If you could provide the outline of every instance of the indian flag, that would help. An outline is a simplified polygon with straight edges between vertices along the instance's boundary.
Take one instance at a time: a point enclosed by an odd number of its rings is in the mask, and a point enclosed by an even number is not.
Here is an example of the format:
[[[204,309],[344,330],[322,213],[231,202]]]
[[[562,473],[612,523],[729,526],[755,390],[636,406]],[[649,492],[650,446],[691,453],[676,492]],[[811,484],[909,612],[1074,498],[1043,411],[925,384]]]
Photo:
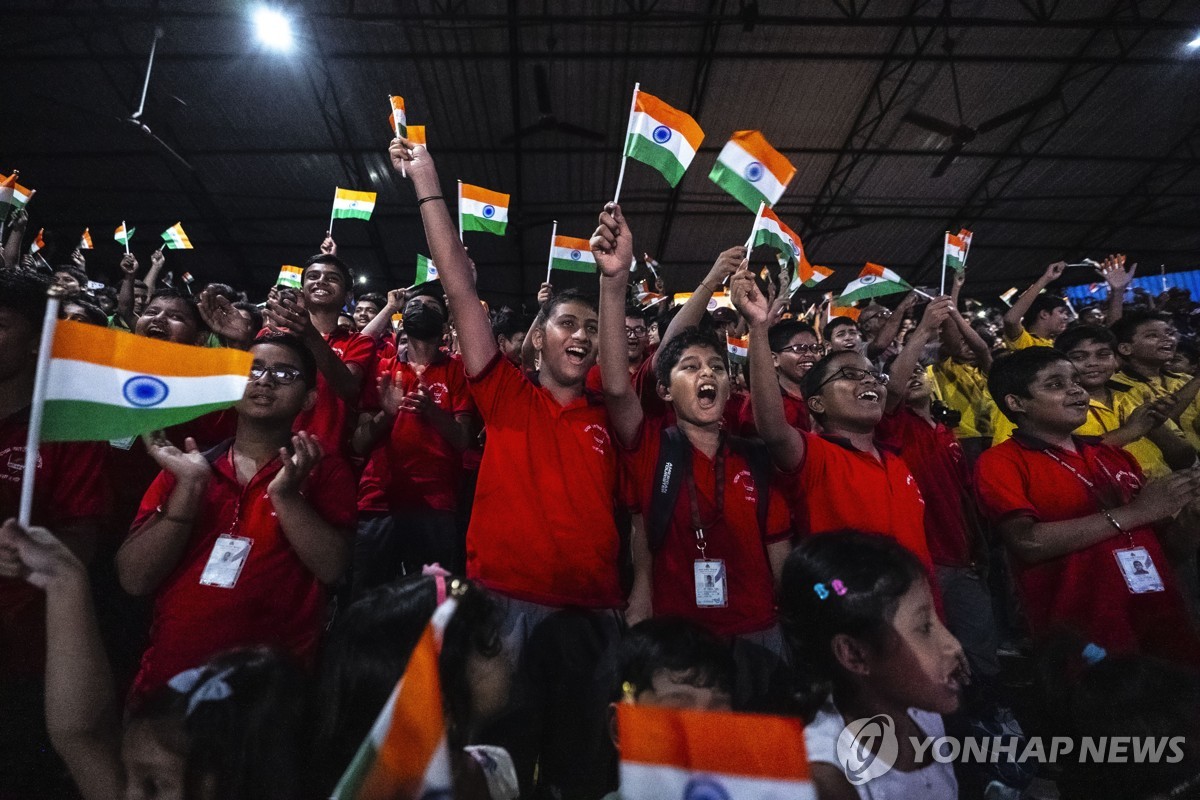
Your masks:
[[[416,261],[416,274],[414,284],[419,285],[431,281],[437,280],[439,276],[438,271],[434,263],[429,257],[419,254],[418,253]]]
[[[1019,290],[1015,287],[1012,287],[1000,295],[1000,299],[1007,305],[1011,307],[1013,299],[1017,296]]]
[[[422,125],[411,125],[407,127],[407,138],[414,146],[418,145],[427,146],[426,131],[426,126]]]
[[[403,675],[366,738],[333,792],[331,800],[389,800],[397,798],[451,797],[450,759],[446,737],[438,663],[444,631],[456,608],[457,600],[450,598],[437,608],[414,650]]]
[[[82,233],[80,242],[76,247],[81,250],[93,249],[93,241],[88,228],[84,228],[86,230]]]
[[[967,245],[959,235],[946,232],[944,244],[944,267],[950,268],[956,271],[962,271],[965,267]]]
[[[20,210],[26,206],[35,192],[17,183],[19,172],[15,171],[10,176],[0,176],[0,206],[9,206],[11,211]],[[4,216],[8,216],[6,211]]]
[[[369,220],[374,209],[377,195],[375,192],[363,192],[344,189],[335,186],[335,195],[332,213],[332,218],[357,218],[365,220]]]
[[[56,325],[46,379],[46,398],[40,439],[47,441],[103,441],[119,439],[179,424],[234,404],[243,398],[253,358],[249,352],[236,349],[198,347],[154,340],[110,328],[101,328],[73,321],[60,321]]]
[[[657,169],[672,187],[676,186],[693,159],[704,137],[703,132],[691,116],[674,108],[650,94],[638,91],[630,120],[624,154]]]
[[[821,282],[833,274],[833,270],[823,266],[811,264],[802,252],[796,272],[790,284],[789,291],[793,293],[801,288],[814,288]]]
[[[749,335],[742,337],[737,337],[730,334],[727,338],[727,349],[730,360],[739,363],[744,363],[748,360],[749,348]]]
[[[727,292],[714,292],[706,305],[706,310],[712,312],[721,307],[733,308],[732,300]],[[675,305],[684,305],[693,295],[692,291],[691,292],[675,293],[673,296],[673,301]]]
[[[795,167],[781,154],[768,143],[759,131],[749,130],[735,132],[730,140],[719,153],[716,164],[709,176],[711,180],[738,200],[754,213],[762,202],[769,208],[777,203],[796,171]]]
[[[838,303],[844,306],[862,299],[909,291],[912,287],[893,271],[880,265],[868,262],[857,278],[849,283],[838,298]]]
[[[301,289],[303,285],[303,268],[293,265],[283,265],[280,270],[276,285],[296,289]]]
[[[799,236],[780,220],[776,214],[769,208],[764,208],[759,216],[751,235],[751,249],[761,245],[767,245],[773,248],[785,258],[789,264],[797,263],[804,256]]]
[[[123,222],[116,230],[114,234],[114,240],[124,245],[128,245],[137,228],[130,228],[127,230]]]
[[[493,191],[480,187],[463,183],[460,188],[460,198],[459,211],[462,230],[487,232],[499,235],[505,234],[508,217],[510,195]]]
[[[558,270],[590,273],[597,272],[597,264],[588,240],[564,236],[555,236],[551,247],[551,267]]]
[[[836,317],[847,317],[857,322],[861,314],[861,310],[852,306],[848,307],[837,307],[831,306],[828,315],[830,320]]]
[[[44,232],[44,228],[38,230],[38,232],[29,250],[31,254],[36,253],[46,246],[43,237]]]
[[[389,98],[392,110],[389,116],[389,122],[393,131],[399,136],[407,138],[407,122],[403,97],[396,95],[390,95]]]
[[[681,709],[622,703],[616,706],[620,756],[620,794],[623,800],[660,800],[664,798],[723,798],[727,800],[814,800],[817,796],[810,779],[802,722],[798,719],[763,715]]]
[[[165,242],[164,247],[168,249],[194,249],[192,243],[184,231],[180,222],[176,224],[162,233],[161,237]]]

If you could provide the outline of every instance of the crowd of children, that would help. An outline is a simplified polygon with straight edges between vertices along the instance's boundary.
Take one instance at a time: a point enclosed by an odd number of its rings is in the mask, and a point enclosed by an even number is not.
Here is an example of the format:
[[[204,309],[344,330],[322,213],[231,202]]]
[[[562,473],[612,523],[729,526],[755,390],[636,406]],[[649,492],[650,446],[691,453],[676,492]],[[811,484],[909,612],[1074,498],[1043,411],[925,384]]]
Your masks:
[[[328,798],[371,731],[437,609],[454,599],[438,663],[455,798],[620,798],[618,704],[800,716],[813,785],[819,798],[1191,797],[1200,790],[1200,738],[1168,765],[957,764],[922,759],[912,741],[970,730],[1014,736],[1200,736],[1200,539],[1200,379],[1187,299],[1173,294],[1123,303],[1135,267],[1112,255],[1099,266],[1113,299],[1078,318],[1049,286],[1065,269],[1055,263],[1002,314],[963,297],[962,272],[949,296],[867,305],[858,315],[813,319],[774,282],[750,269],[745,247],[728,248],[681,306],[639,306],[629,284],[637,223],[608,203],[591,240],[600,298],[543,285],[536,315],[484,306],[429,152],[398,137],[388,151],[398,179],[411,182],[439,280],[412,289],[352,298],[353,276],[330,237],[303,268],[302,289],[275,286],[261,305],[219,283],[194,296],[165,284],[161,251],[142,282],[134,255],[121,260],[119,287],[94,289],[82,255],[60,267],[17,257],[27,217],[14,214],[0,268],[0,520],[0,798]],[[243,398],[233,407],[137,439],[41,445],[31,527],[15,523],[42,317],[52,282],[64,295],[60,317],[178,344],[246,349],[253,360]],[[881,774],[854,775],[842,752],[847,724],[887,717],[900,744]],[[727,338],[749,336],[748,359],[731,366]],[[732,303],[711,314],[709,300],[725,284]]]

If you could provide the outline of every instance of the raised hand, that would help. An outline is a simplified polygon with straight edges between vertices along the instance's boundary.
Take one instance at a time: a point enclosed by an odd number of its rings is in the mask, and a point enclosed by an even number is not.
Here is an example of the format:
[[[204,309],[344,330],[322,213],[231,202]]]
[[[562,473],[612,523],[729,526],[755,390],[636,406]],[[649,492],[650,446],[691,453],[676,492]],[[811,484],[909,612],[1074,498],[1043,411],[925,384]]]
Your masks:
[[[543,305],[550,300],[553,295],[553,286],[549,282],[541,284],[536,298],[539,306]]]
[[[270,327],[274,330],[292,333],[302,338],[306,337],[316,330],[311,321],[311,317],[303,305],[290,294],[285,294],[278,299],[269,299],[264,309],[264,314]]]
[[[734,273],[730,281],[730,290],[732,302],[740,314],[753,326],[759,326],[768,324],[770,315],[770,307],[768,301],[759,288],[752,273],[745,266]]]
[[[1200,471],[1194,468],[1177,471],[1163,478],[1149,481],[1143,488],[1131,505],[1146,513],[1152,520],[1160,520],[1173,516],[1198,497],[1200,497]]]
[[[416,177],[434,169],[433,161],[424,144],[414,144],[406,138],[399,137],[393,139],[389,146],[389,155],[393,168],[396,172],[415,180]]]
[[[954,308],[953,300],[946,295],[933,299],[926,308],[917,329],[931,338],[937,334],[941,326],[950,316]],[[899,308],[896,313],[901,313]]]
[[[1047,266],[1043,274],[1042,279],[1043,283],[1048,283],[1061,277],[1066,267],[1066,262],[1060,260]]]
[[[162,247],[160,247],[152,252],[150,260],[151,268],[153,270],[161,270],[161,269],[165,263],[165,255]]]
[[[1122,291],[1126,288],[1135,276],[1137,264],[1133,264],[1127,269],[1125,268],[1126,258],[1125,254],[1110,254],[1096,269],[1097,273],[1103,277],[1108,284],[1111,290]]]
[[[268,485],[268,494],[274,497],[297,495],[304,481],[323,456],[323,451],[317,439],[302,431],[292,437],[293,453],[289,454],[286,448],[280,448],[280,459],[283,466]]]
[[[183,451],[166,439],[164,432],[160,430],[143,435],[142,439],[149,454],[160,468],[172,474],[179,483],[196,483],[206,485],[212,474],[211,466],[199,449],[194,439],[186,437]]]
[[[70,259],[75,266],[81,269],[86,269],[86,261],[83,253],[79,247],[77,247],[70,253]]]
[[[0,529],[0,577],[24,580],[36,587],[44,589],[63,577],[85,575],[85,567],[73,553],[47,529],[39,527],[22,528],[15,519],[8,519]]]
[[[139,266],[137,259],[132,253],[127,253],[122,258],[120,262],[120,267],[123,273],[128,276],[132,276],[136,274]]]
[[[722,252],[714,263],[703,283],[714,292],[731,275],[742,268],[747,258],[747,251],[744,246],[738,245]]]
[[[9,228],[15,235],[21,235],[25,231],[28,221],[28,215],[26,209],[22,208],[13,212],[9,220]]]
[[[388,291],[387,298],[387,306],[391,309],[393,313],[398,312],[402,312],[407,302],[408,294],[406,289],[394,289]]]
[[[337,246],[335,241],[332,237],[330,231],[326,231],[325,236],[320,246],[320,252],[326,255],[337,256]]]
[[[599,218],[599,225],[590,240],[591,249],[596,258],[601,274],[607,277],[620,277],[628,273],[629,266],[633,259],[632,234],[618,204],[610,203],[606,204]]]
[[[231,341],[244,342],[252,340],[256,334],[249,320],[240,313],[227,298],[215,292],[206,290],[199,295],[197,306],[200,316],[213,332]]]

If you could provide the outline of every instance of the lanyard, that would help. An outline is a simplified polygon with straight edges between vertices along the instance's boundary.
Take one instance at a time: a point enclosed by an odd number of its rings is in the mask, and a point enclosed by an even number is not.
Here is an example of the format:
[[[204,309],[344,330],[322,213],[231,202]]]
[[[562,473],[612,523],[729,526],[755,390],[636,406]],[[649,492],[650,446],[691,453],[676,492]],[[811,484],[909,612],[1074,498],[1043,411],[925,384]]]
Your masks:
[[[1064,461],[1051,450],[1047,449],[1043,451],[1046,455],[1072,474],[1085,486],[1096,501],[1106,510],[1118,507],[1123,503],[1112,503],[1112,496],[1106,497],[1100,493],[1095,482],[1086,477],[1071,465]],[[1094,461],[1104,473],[1109,489],[1116,492],[1119,497],[1121,493],[1120,487],[1115,478],[1101,459],[1097,457]]]
[[[705,523],[701,520],[695,479],[692,468],[693,456],[689,453],[685,463],[685,481],[687,485],[692,525],[695,532],[696,544],[703,559],[706,547]],[[725,473],[725,439],[722,433],[719,444],[715,462],[715,497],[716,513],[710,525],[716,524],[723,517],[724,505]]]

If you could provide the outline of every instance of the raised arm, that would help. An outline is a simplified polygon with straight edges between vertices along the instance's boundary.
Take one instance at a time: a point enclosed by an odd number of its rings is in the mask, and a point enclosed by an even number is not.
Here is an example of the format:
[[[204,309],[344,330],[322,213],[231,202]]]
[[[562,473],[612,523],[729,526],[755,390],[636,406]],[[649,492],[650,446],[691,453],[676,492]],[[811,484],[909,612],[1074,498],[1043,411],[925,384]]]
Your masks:
[[[910,291],[901,301],[895,310],[884,323],[868,345],[866,355],[870,359],[878,358],[897,339],[907,311],[916,303],[917,297],[915,292]]]
[[[892,363],[891,375],[887,388],[886,408],[889,413],[899,407],[906,397],[909,379],[918,366],[920,358],[927,344],[935,340],[943,324],[949,316],[953,307],[953,300],[948,296],[934,298],[926,308],[921,320],[906,338],[904,346]]]
[[[599,314],[600,340],[599,358],[605,399],[611,427],[622,445],[627,448],[635,447],[644,416],[640,401],[632,386],[626,354],[625,305],[630,262],[633,258],[632,235],[618,205],[610,202],[601,214],[599,224],[590,241],[601,275],[601,285]]]
[[[521,351],[521,360],[522,366],[528,373],[537,370],[537,350],[534,346],[533,330],[545,322],[541,317],[541,309],[552,296],[554,287],[549,283],[542,283],[536,297],[539,311],[535,314],[523,340]]]
[[[1021,294],[1011,308],[1006,311],[1003,318],[1004,336],[1011,341],[1019,337],[1024,329],[1023,322],[1023,317],[1029,310],[1034,300],[1049,283],[1061,276],[1067,265],[1063,260],[1050,264],[1039,278]]]
[[[728,249],[720,254],[707,275],[671,322],[666,331],[661,333],[659,349],[656,354],[679,332],[699,324],[713,295],[726,279],[736,271],[746,259],[747,253],[744,246],[739,245]]]
[[[363,329],[361,333],[379,342],[390,327],[392,316],[396,313],[402,313],[404,307],[407,300],[407,292],[403,289],[392,289],[387,294],[387,303]]]
[[[162,247],[160,247],[151,254],[150,265],[144,280],[147,285],[147,290],[149,294],[153,294],[157,290],[159,278],[165,264],[165,255]]]
[[[7,238],[0,252],[0,266],[10,269],[17,269],[20,264],[20,251],[28,219],[27,212],[22,208],[12,213],[7,229]]]
[[[138,265],[136,257],[131,253],[126,253],[119,264],[122,271],[122,279],[118,289],[116,315],[132,331],[136,324],[136,317],[134,311],[134,287]]]
[[[1126,290],[1136,274],[1137,264],[1133,264],[1127,270],[1125,266],[1126,258],[1124,254],[1110,254],[1096,270],[1103,277],[1108,285],[1108,299],[1105,319],[1107,325],[1111,326],[1123,316],[1124,296]]]
[[[468,375],[478,376],[500,352],[492,333],[488,313],[480,302],[468,256],[459,238],[456,225],[442,196],[441,186],[434,162],[424,145],[414,145],[405,138],[393,139],[389,149],[391,163],[398,174],[404,168],[415,189],[432,259],[437,264],[439,277],[448,299],[456,323],[464,366]]]
[[[790,473],[802,464],[806,446],[803,436],[787,422],[768,338],[769,307],[766,299],[759,290],[752,274],[744,266],[731,279],[730,288],[734,305],[750,325],[749,355],[751,400],[758,434],[768,446],[773,461],[780,470]]]

